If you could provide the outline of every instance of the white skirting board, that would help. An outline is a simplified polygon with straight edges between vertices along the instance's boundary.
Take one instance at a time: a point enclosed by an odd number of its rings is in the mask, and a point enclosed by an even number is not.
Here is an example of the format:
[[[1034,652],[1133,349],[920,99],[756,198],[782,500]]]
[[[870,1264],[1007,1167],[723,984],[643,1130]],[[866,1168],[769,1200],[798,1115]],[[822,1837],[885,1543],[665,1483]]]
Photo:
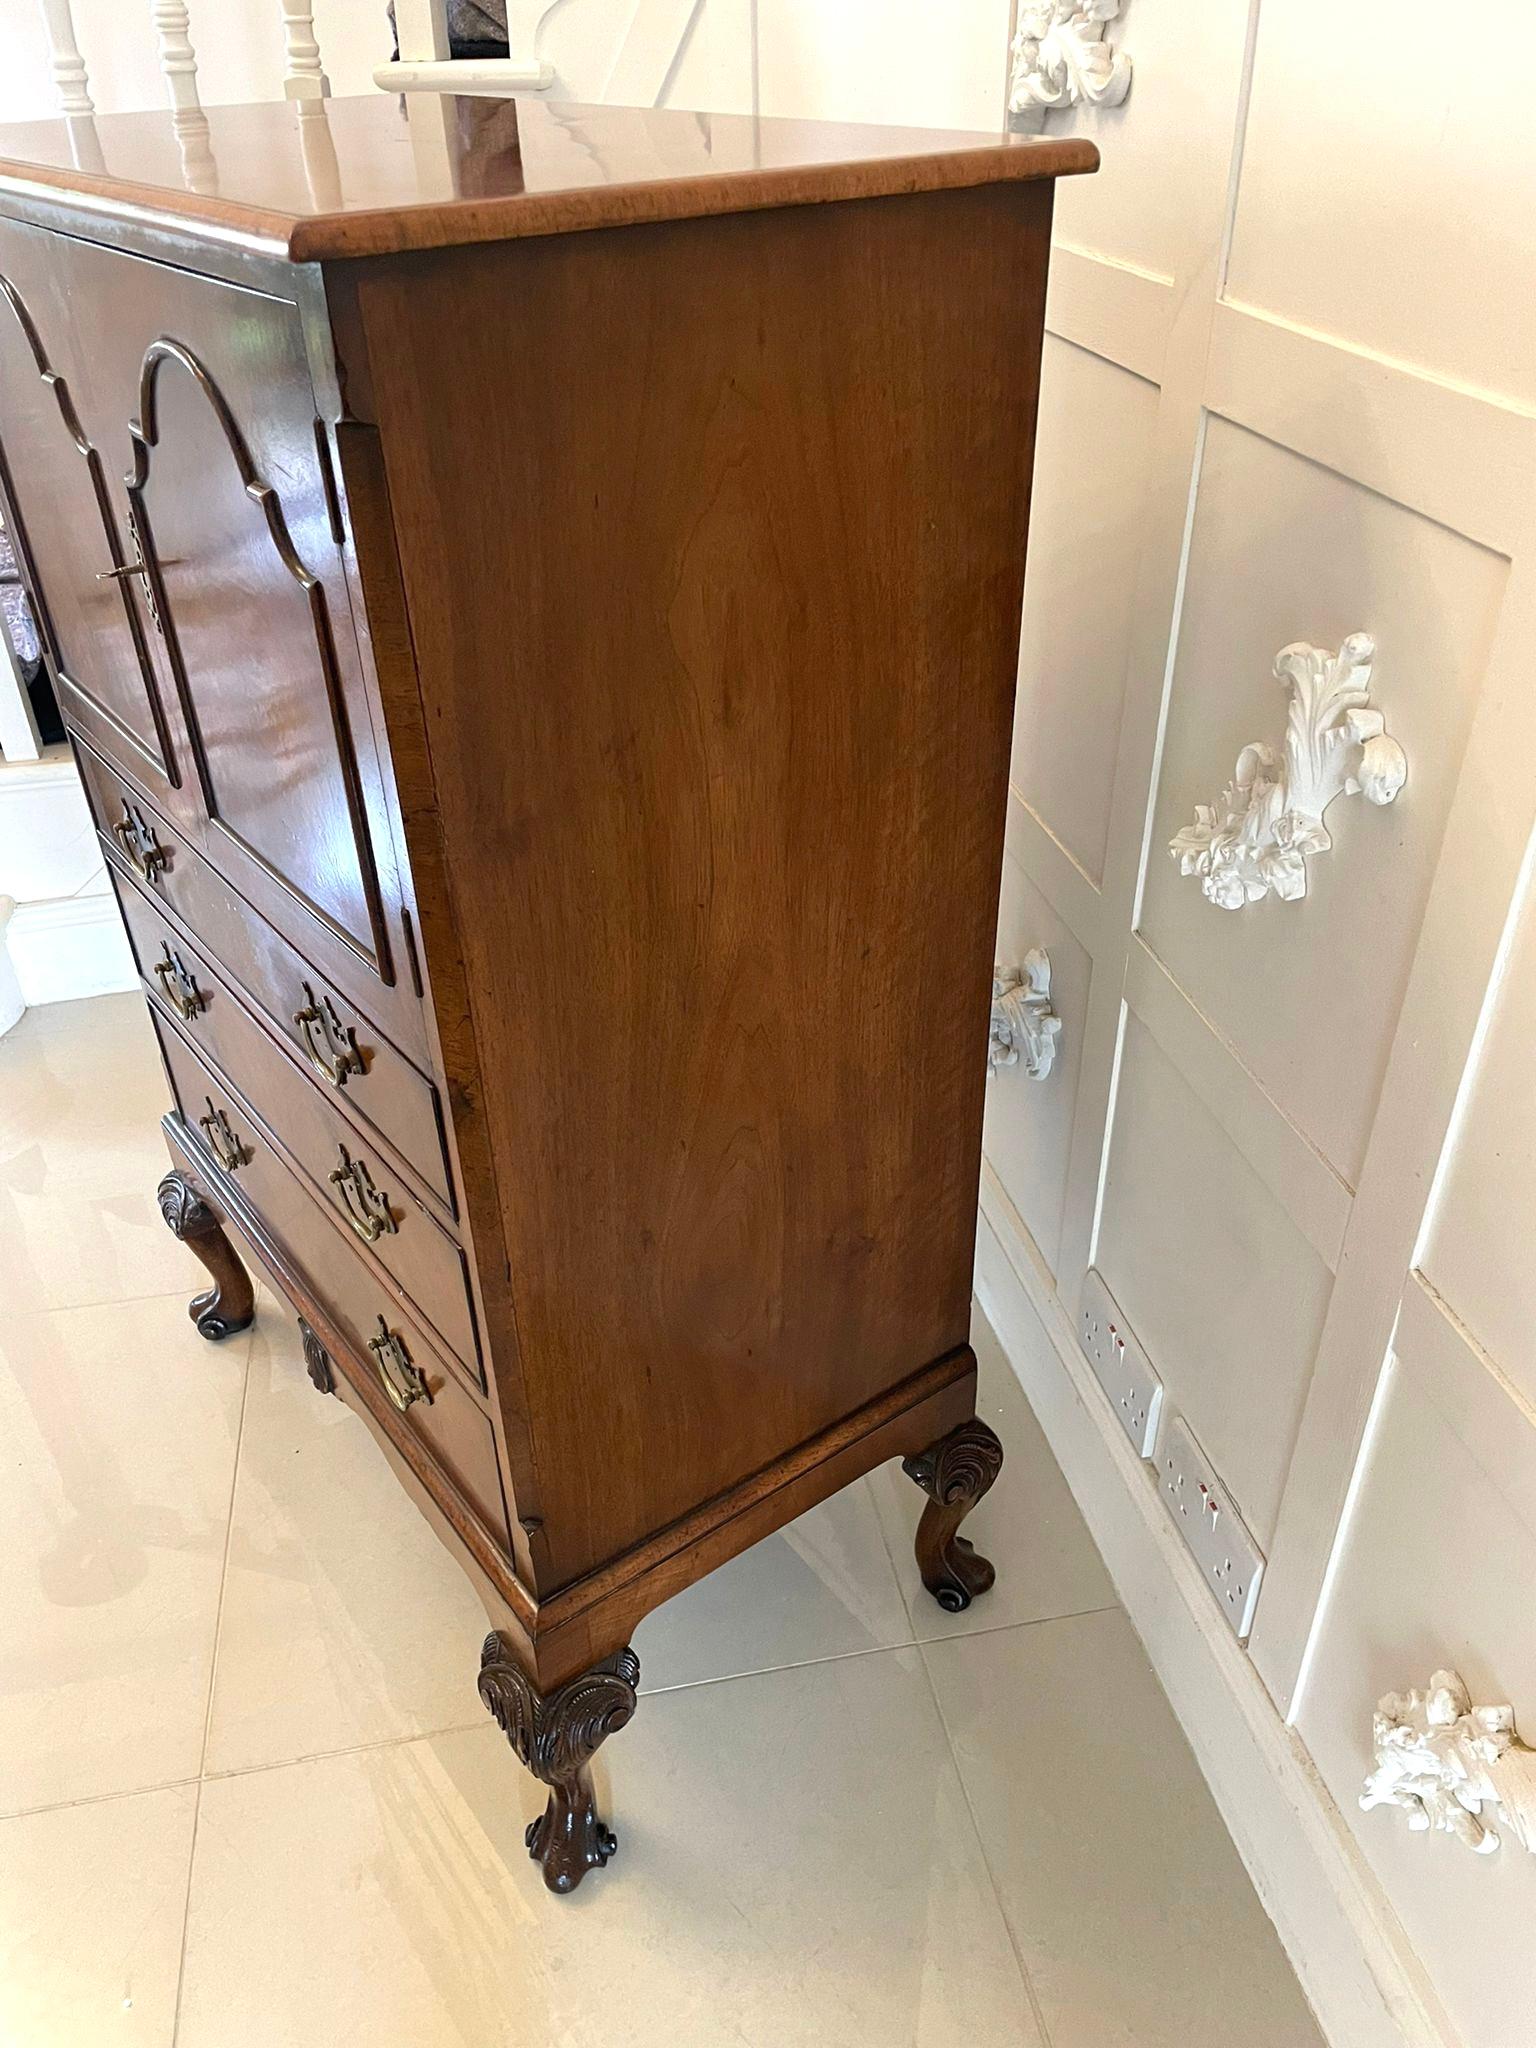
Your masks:
[[[1284,1723],[1244,1651],[1227,1631],[1196,1566],[1160,1507],[1151,1468],[1136,1459],[1078,1349],[1074,1329],[1006,1193],[989,1168],[984,1169],[975,1292],[1033,1408],[1204,1774],[1260,1898],[1274,1923],[1322,2028],[1334,2048],[1465,2048],[1298,1738]]]
[[[115,900],[110,891],[18,904],[0,938],[27,1007],[137,988],[138,977]]]

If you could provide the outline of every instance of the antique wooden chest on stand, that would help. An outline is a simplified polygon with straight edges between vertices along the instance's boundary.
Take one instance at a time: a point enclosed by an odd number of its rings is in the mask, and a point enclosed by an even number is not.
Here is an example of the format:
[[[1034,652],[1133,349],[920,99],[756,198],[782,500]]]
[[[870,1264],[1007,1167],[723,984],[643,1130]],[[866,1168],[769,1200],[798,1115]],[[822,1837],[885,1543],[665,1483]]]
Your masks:
[[[634,1624],[661,1600],[892,1456],[927,1493],[916,1544],[924,1584],[957,1609],[992,1581],[958,1525],[999,1470],[1001,1447],[976,1416],[968,1323],[989,1003],[1053,177],[1094,167],[1092,146],[520,102],[377,99],[214,109],[193,150],[168,113],[48,124],[0,136],[0,483],[174,1093],[161,1210],[212,1280],[192,1312],[211,1339],[248,1324],[254,1303],[238,1240],[298,1313],[310,1378],[354,1409],[487,1603],[479,1692],[552,1797],[529,1845],[558,1891],[612,1853],[586,1765],[635,1709]]]

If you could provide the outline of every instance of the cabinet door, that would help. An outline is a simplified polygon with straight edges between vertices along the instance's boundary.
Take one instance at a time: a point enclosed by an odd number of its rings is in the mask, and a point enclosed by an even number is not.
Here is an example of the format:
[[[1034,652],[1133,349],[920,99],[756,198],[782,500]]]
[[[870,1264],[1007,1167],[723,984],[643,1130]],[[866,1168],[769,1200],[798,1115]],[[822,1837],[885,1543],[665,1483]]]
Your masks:
[[[36,599],[40,625],[61,683],[66,709],[97,745],[171,808],[180,809],[184,750],[149,658],[136,587],[141,582],[131,535],[116,511],[106,461],[80,416],[72,339],[51,259],[57,237],[0,220],[0,458],[7,495],[15,511],[20,558]]]
[[[149,570],[148,600],[178,689],[203,785],[211,857],[231,868],[253,863],[344,942],[381,965],[387,954],[344,670],[351,624],[318,466],[313,427],[275,481],[261,470],[214,368],[177,338],[156,338],[143,358],[129,504]]]
[[[154,664],[189,738],[188,778],[200,796],[202,850],[242,894],[319,966],[370,1005],[364,982],[396,984],[390,920],[398,914],[389,825],[340,545],[341,518],[296,307],[285,299],[91,245],[64,242],[61,259],[97,430],[118,438],[121,503],[145,562],[142,600]]]

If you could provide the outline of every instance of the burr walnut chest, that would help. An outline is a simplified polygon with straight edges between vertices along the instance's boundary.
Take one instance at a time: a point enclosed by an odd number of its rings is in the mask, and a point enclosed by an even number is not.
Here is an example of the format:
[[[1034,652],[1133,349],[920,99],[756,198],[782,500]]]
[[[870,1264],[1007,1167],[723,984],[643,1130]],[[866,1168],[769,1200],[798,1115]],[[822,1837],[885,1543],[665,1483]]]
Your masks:
[[[957,1529],[1002,1459],[975,1410],[968,1318],[989,1001],[1053,177],[1093,168],[1092,146],[521,102],[383,97],[47,124],[0,133],[0,483],[174,1095],[160,1208],[210,1278],[191,1313],[215,1340],[254,1314],[241,1245],[298,1315],[309,1378],[353,1409],[487,1603],[479,1692],[551,1799],[529,1845],[558,1891],[613,1852],[586,1766],[635,1709],[634,1624],[661,1600],[892,1456],[927,1492],[916,1544],[924,1583],[959,1608],[993,1577]]]

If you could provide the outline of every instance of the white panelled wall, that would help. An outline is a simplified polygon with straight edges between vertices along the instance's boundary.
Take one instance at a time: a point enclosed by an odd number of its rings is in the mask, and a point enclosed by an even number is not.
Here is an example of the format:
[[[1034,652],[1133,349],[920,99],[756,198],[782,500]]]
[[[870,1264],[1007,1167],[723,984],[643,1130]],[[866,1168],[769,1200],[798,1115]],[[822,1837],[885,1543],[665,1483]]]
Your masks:
[[[1125,1],[1107,35],[1133,64],[1125,103],[1049,112],[1046,127],[1094,134],[1105,170],[1060,192],[999,958],[1049,951],[1062,1054],[1043,1083],[1003,1070],[991,1079],[979,1282],[1332,2038],[1344,2044],[1527,2048],[1536,2040],[1536,1860],[1514,1838],[1485,1856],[1387,1806],[1360,1811],[1377,1699],[1457,1669],[1478,1705],[1512,1703],[1536,1738],[1536,1181],[1536,899],[1525,871],[1536,805],[1536,123],[1536,14],[1521,0],[1494,0],[1478,17],[1494,67],[1433,62],[1447,17],[1429,0]],[[1283,767],[1289,692],[1274,663],[1296,641],[1335,653],[1352,633],[1372,639],[1368,716],[1337,725],[1368,785],[1391,735],[1408,767],[1394,802],[1343,795],[1327,810],[1328,849],[1297,855],[1305,892],[1220,908],[1170,854],[1170,841],[1244,768],[1257,816]],[[1249,1644],[1235,1642],[1074,1340],[1079,1296],[1093,1267],[1165,1385],[1163,1424],[1184,1417],[1267,1560]]]

